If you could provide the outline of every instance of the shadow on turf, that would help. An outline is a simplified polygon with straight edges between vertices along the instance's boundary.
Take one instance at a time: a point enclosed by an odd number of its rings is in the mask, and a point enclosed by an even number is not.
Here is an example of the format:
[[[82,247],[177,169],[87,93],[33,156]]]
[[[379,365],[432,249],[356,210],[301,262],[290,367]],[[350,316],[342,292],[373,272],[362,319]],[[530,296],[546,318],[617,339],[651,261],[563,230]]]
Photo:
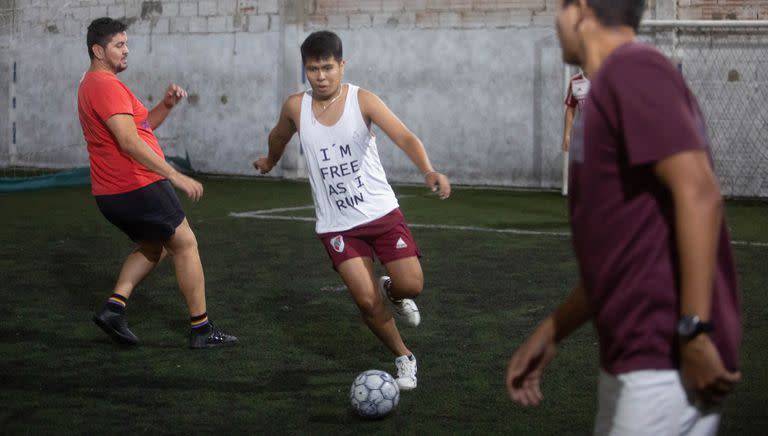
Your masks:
[[[394,417],[397,413],[397,409],[393,411],[389,414],[381,417],[373,418],[369,418],[358,415],[348,404],[346,416],[350,421],[354,421],[362,423],[382,421]],[[338,415],[317,415],[309,418],[309,423],[330,423],[328,424],[338,423]]]
[[[16,421],[23,421],[32,416],[42,408],[39,407],[26,407],[18,409],[12,412],[0,422],[0,434],[9,434],[11,433],[6,433],[6,429],[13,423]]]
[[[0,377],[0,384],[7,390],[28,390],[33,387],[37,392],[56,393],[74,393],[80,391],[87,392],[90,397],[112,398],[114,392],[126,389],[134,389],[138,387],[149,387],[153,390],[193,391],[246,394],[294,393],[303,391],[309,386],[319,389],[336,387],[337,383],[333,380],[322,383],[309,383],[306,369],[277,372],[260,381],[257,376],[250,382],[217,379],[213,380],[194,377],[179,377],[157,376],[148,371],[140,371],[135,374],[127,375],[114,372],[91,372],[84,378],[62,377],[58,374],[43,375],[37,372],[28,375],[15,371],[5,371]],[[31,361],[19,360],[3,369],[29,369]],[[319,371],[315,370],[310,375],[338,375],[338,371],[334,370]]]
[[[101,348],[112,351],[116,350],[127,352],[139,348],[157,350],[188,350],[187,337],[182,335],[174,335],[174,340],[142,341],[137,345],[122,344],[115,342],[89,320],[82,321],[93,329],[88,329],[93,333],[85,337],[81,335],[72,335],[68,336],[60,335],[50,331],[37,331],[21,329],[0,329],[0,335],[3,339],[0,343],[5,344],[41,344],[53,349],[71,349],[94,350]],[[189,350],[190,353],[197,350]]]
[[[50,267],[55,281],[55,287],[64,290],[70,307],[97,312],[111,293],[119,273],[121,265],[127,255],[133,251],[134,246],[121,239],[116,238],[101,242],[112,248],[113,259],[101,257],[84,247],[76,245],[68,240],[53,246],[48,253],[48,260],[44,263]],[[166,260],[157,267],[136,290],[131,297],[131,306],[143,307],[142,317],[152,317],[157,316],[165,321],[165,325],[170,329],[185,332],[188,327],[183,316],[176,315],[183,312],[183,300],[176,286],[175,274],[170,261]]]

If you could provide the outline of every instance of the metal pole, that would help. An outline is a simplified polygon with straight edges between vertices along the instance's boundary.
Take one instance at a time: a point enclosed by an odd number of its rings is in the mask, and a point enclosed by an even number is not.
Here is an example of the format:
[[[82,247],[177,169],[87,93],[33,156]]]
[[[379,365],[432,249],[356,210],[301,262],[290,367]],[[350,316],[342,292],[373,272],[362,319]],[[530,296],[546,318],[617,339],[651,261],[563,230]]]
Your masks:
[[[568,193],[569,165],[569,154],[568,150],[563,152],[562,175],[562,187],[561,192],[565,197]],[[570,79],[572,71],[570,66],[565,63],[564,68],[563,84],[564,86],[564,93],[567,93],[567,90],[570,84]]]
[[[8,104],[9,110],[9,133],[8,131],[9,146],[8,150],[9,154],[9,166],[12,167],[16,165],[17,161],[17,137],[16,112],[17,108],[16,91],[16,87],[18,68],[16,57],[16,27],[18,24],[16,20],[17,13],[15,0],[12,2],[11,25],[9,33],[9,46],[8,51],[10,55],[8,64],[6,65],[11,71],[11,80],[9,84],[9,100]]]

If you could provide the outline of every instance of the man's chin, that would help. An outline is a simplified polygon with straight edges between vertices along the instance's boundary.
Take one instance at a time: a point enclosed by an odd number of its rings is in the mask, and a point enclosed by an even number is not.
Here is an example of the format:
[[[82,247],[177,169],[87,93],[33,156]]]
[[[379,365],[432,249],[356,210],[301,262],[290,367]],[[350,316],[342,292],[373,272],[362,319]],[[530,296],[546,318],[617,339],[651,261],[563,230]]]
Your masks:
[[[581,66],[582,64],[581,59],[576,55],[569,54],[564,52],[563,55],[563,62],[570,65],[575,66]]]

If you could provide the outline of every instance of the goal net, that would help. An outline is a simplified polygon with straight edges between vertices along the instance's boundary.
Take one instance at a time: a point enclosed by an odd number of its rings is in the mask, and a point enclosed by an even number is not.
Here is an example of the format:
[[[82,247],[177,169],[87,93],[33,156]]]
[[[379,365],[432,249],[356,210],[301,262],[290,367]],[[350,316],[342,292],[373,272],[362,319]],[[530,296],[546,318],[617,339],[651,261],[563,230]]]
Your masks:
[[[768,197],[768,103],[768,21],[735,22],[721,21],[646,21],[641,27],[641,39],[655,45],[677,64],[696,97],[705,115],[717,172],[723,194],[732,197]]]

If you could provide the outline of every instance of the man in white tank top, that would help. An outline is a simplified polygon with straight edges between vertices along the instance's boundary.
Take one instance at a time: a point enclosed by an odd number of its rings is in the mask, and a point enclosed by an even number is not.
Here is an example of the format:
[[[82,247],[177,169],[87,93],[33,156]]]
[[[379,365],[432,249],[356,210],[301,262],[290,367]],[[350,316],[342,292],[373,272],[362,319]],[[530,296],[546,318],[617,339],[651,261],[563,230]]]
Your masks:
[[[423,275],[419,260],[420,252],[406,224],[380,162],[371,125],[376,124],[407,154],[424,176],[426,184],[442,199],[448,198],[451,188],[447,177],[432,168],[423,144],[391,111],[375,94],[342,81],[345,63],[342,59],[342,42],[336,34],[324,30],[310,34],[301,46],[302,59],[312,90],[292,95],[285,101],[278,122],[269,135],[269,153],[255,161],[254,165],[262,174],[267,173],[276,165],[292,136],[298,131],[309,172],[317,218],[316,231],[332,261],[334,268],[341,276],[359,309],[366,324],[396,357],[397,381],[402,391],[416,388],[416,359],[405,345],[397,328],[393,315],[406,325],[415,326],[420,323],[420,315],[413,299],[421,293],[423,286]],[[377,279],[374,271],[373,260],[374,254],[381,261],[388,274]]]

